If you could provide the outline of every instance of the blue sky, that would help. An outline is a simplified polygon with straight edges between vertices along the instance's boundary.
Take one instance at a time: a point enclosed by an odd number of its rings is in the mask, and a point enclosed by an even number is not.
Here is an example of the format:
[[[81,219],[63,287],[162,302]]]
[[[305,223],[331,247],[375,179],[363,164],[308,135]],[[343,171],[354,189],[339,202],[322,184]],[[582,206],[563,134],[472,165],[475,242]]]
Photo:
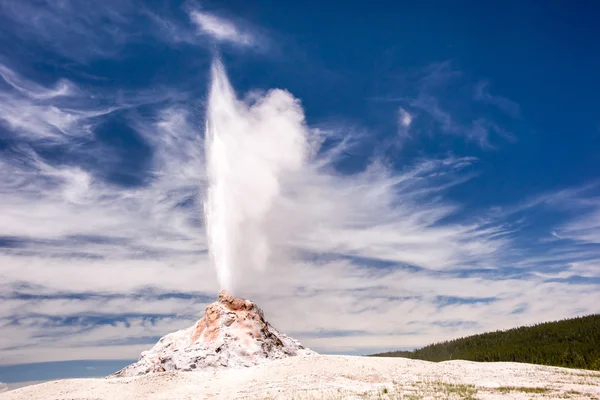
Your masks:
[[[539,4],[535,2],[365,2],[306,2],[46,1],[0,0],[0,337],[0,382],[13,383],[63,377],[102,375],[134,359],[162,335],[192,325],[220,289],[208,258],[202,204],[206,180],[203,142],[210,64],[218,54],[240,99],[249,104],[279,87],[298,101],[306,132],[325,138],[313,161],[318,171],[293,184],[296,192],[307,193],[302,210],[319,222],[294,242],[296,257],[247,275],[238,293],[261,304],[273,325],[320,352],[354,354],[412,347],[484,331],[599,312],[600,297],[600,123],[597,96],[600,86],[599,6],[591,2]]]

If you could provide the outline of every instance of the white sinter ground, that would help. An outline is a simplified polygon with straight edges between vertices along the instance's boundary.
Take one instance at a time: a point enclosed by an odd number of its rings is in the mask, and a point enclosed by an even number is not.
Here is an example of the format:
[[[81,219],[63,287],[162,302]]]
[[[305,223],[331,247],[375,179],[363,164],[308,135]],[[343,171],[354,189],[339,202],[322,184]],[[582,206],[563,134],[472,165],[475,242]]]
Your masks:
[[[217,399],[478,399],[540,399],[557,398],[580,399],[600,399],[600,373],[589,371],[514,363],[479,363],[460,361],[436,363],[398,358],[384,358],[349,356],[314,356],[285,358],[247,368],[237,368],[208,371],[154,373],[135,377],[94,379],[78,379],[49,382],[0,394],[0,400],[49,400],[58,399],[99,400]]]

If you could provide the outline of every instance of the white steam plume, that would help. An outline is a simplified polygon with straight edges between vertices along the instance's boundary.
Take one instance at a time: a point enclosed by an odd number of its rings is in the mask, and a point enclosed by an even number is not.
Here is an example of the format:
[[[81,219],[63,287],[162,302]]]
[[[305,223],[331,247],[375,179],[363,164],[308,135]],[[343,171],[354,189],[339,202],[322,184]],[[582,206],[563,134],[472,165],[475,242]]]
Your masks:
[[[312,262],[331,257],[357,257],[418,266],[430,270],[439,270],[477,265],[489,265],[508,242],[503,227],[474,223],[451,224],[441,222],[458,211],[459,207],[439,201],[439,193],[469,178],[462,170],[475,162],[472,158],[449,158],[438,160],[422,160],[414,166],[400,171],[392,171],[383,160],[375,157],[361,170],[350,174],[337,171],[335,165],[360,142],[360,134],[312,129],[307,126],[301,105],[289,92],[276,89],[260,95],[247,96],[245,102],[237,98],[220,61],[216,60],[211,68],[212,80],[207,111],[205,148],[209,189],[204,206],[210,254],[221,288],[248,293],[275,281],[284,282],[290,277],[301,273],[294,268],[308,257]],[[267,268],[279,273],[269,277],[259,274]],[[326,149],[319,145],[329,138]]]
[[[238,100],[229,82],[221,60],[213,61],[206,124],[206,158],[209,186],[207,198],[204,205],[211,260],[216,269],[220,287],[231,291],[235,290],[235,280],[241,270],[254,269],[263,270],[273,256],[275,236],[281,232],[273,229],[273,225],[279,225],[275,219],[282,214],[277,211],[277,205],[284,202],[286,177],[301,171],[306,164],[309,151],[309,131],[306,126],[302,109],[298,101],[287,91],[274,89],[251,103]]]

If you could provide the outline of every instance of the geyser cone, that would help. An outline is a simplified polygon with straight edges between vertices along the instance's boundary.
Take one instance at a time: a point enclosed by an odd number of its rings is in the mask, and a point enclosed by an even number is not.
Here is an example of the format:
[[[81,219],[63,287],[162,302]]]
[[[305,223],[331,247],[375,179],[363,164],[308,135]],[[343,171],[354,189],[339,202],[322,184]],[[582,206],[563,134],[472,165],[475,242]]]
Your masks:
[[[198,369],[215,369],[231,367],[246,367],[259,364],[269,360],[295,356],[308,356],[316,353],[304,347],[297,341],[277,331],[265,320],[263,312],[256,304],[248,300],[233,297],[230,293],[222,289],[217,301],[207,306],[203,317],[192,327],[169,334],[161,338],[153,348],[142,353],[138,362],[130,365],[112,375],[116,377],[140,375],[157,372],[182,370],[187,371]]]

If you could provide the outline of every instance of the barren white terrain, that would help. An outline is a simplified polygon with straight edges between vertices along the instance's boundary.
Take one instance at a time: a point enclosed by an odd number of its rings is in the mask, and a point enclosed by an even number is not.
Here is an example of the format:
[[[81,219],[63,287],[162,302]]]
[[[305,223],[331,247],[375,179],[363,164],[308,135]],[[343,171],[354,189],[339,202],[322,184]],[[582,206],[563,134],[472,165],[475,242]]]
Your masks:
[[[452,361],[436,363],[398,358],[384,358],[349,356],[331,356],[316,355],[286,358],[251,367],[204,371],[156,373],[133,377],[92,379],[75,379],[49,382],[10,391],[0,395],[0,400],[85,400],[116,399],[147,400],[186,399],[507,399],[546,399],[551,398],[574,399],[600,399],[600,372],[515,363],[478,363],[463,361]]]

